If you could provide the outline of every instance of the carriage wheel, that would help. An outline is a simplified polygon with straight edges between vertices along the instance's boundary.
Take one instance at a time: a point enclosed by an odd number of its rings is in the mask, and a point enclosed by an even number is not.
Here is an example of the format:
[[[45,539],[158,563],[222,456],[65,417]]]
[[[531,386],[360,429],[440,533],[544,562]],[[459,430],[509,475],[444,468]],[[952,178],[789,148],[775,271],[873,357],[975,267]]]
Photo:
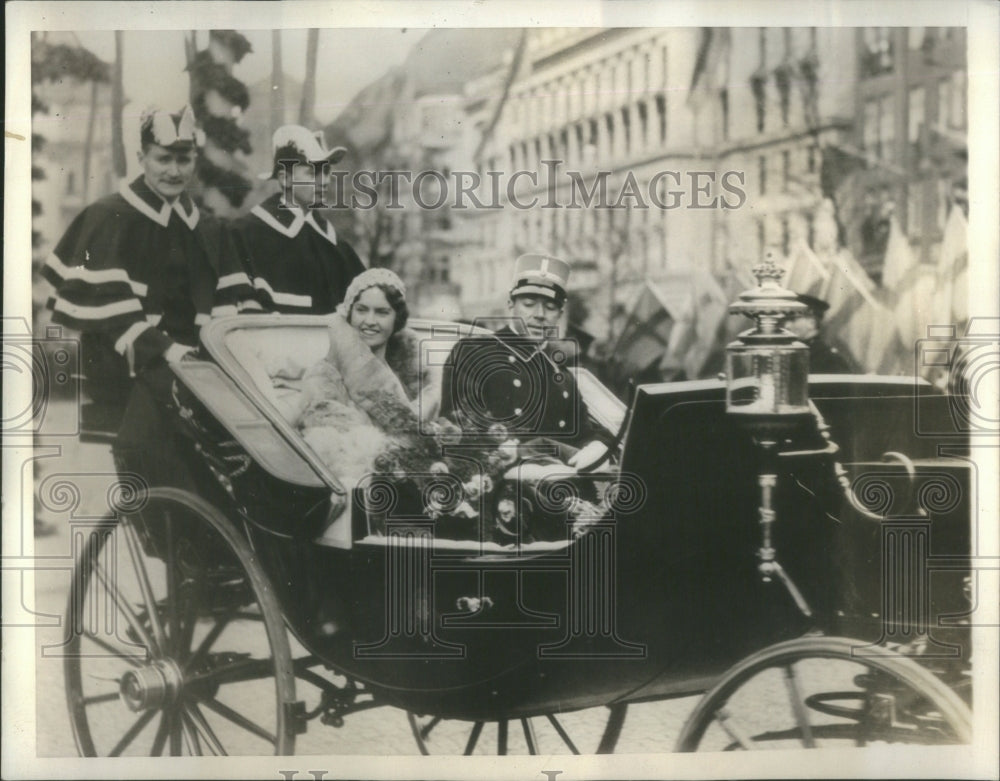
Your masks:
[[[571,737],[564,721],[574,720],[585,712],[557,716],[550,713],[542,717],[470,722],[432,716],[419,716],[411,711],[407,714],[410,726],[422,755],[462,752],[465,756],[483,752],[495,732],[496,755],[505,755],[512,751],[519,753],[523,749],[528,755],[556,753],[559,745],[573,754],[589,753],[604,754],[613,752],[621,732],[627,711],[627,704],[608,705],[606,719],[598,737],[592,724],[580,725],[572,730],[576,735],[576,741]],[[520,733],[510,730],[511,723],[520,724]]]
[[[83,547],[75,569],[68,608],[64,668],[69,714],[78,750],[83,756],[239,754],[293,754],[296,724],[294,671],[281,609],[250,545],[221,513],[204,501],[179,489],[151,489],[141,514],[127,515],[94,533]]]
[[[677,751],[745,750],[749,749],[841,746],[848,745],[863,746],[875,743],[939,744],[971,742],[971,713],[956,693],[919,664],[887,649],[844,638],[808,637],[773,645],[737,664],[702,698],[684,726],[676,747]]]

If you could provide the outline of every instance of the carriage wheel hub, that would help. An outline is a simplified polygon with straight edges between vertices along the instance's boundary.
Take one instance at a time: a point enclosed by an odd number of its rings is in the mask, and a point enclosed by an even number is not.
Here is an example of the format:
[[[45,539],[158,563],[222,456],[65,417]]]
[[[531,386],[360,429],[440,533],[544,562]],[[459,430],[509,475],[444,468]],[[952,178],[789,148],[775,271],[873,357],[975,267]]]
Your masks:
[[[122,677],[120,683],[120,697],[129,709],[136,712],[152,708],[159,708],[175,701],[183,681],[182,673],[175,663],[168,659],[159,659],[141,668],[127,671]]]

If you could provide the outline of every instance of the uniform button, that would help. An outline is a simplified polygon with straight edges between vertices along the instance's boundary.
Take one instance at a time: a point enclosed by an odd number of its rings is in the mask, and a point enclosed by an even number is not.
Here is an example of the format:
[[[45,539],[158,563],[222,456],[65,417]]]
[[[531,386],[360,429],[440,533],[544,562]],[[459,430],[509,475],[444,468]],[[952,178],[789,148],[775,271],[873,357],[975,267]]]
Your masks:
[[[514,379],[513,382],[513,386],[518,388],[522,386],[522,381],[519,379]]]
[[[563,380],[563,376],[561,373],[557,373],[553,375],[553,378],[556,383],[561,383]]]
[[[514,356],[508,356],[508,362],[510,363],[514,363],[515,361],[515,360]]]
[[[520,408],[515,408],[514,413],[515,415],[520,416],[522,413],[522,409]]]
[[[558,424],[560,428],[565,428],[566,424],[565,420],[559,420]]]
[[[562,394],[564,399],[569,397],[569,392],[564,390]]]

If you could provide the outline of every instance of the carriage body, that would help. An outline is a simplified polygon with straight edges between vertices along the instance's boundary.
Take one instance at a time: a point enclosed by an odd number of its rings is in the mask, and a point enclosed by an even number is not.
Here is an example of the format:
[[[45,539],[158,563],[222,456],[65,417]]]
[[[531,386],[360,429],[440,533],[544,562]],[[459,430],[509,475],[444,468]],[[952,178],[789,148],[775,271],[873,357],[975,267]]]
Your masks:
[[[323,465],[279,412],[273,396],[233,339],[240,333],[309,362],[325,354],[324,318],[247,316],[214,321],[202,334],[212,360],[178,367],[180,420],[209,481],[213,501],[247,536],[273,586],[287,626],[311,654],[336,671],[362,683],[383,703],[464,720],[503,718],[703,692],[732,664],[765,646],[814,631],[846,635],[867,643],[925,638],[930,618],[952,617],[932,632],[940,648],[968,648],[962,614],[970,610],[960,565],[937,575],[928,594],[927,615],[903,625],[894,614],[901,596],[885,594],[887,527],[851,504],[832,476],[838,458],[852,481],[880,481],[871,509],[921,539],[925,556],[959,559],[969,556],[971,465],[960,457],[966,438],[951,428],[947,398],[912,380],[814,377],[809,391],[842,451],[835,457],[821,448],[814,428],[791,436],[780,464],[775,548],[810,608],[806,616],[780,583],[761,580],[755,555],[759,546],[757,456],[753,443],[725,414],[723,382],[709,381],[642,386],[634,396],[616,472],[590,477],[590,490],[619,490],[613,516],[563,540],[500,546],[475,533],[465,540],[440,539],[431,520],[404,508],[383,512],[377,529],[363,497],[337,479],[336,465]],[[582,391],[598,423],[614,431],[626,412],[600,384],[583,374]],[[438,362],[469,328],[446,324],[414,323]],[[882,461],[887,450],[906,453],[906,460]],[[935,436],[924,436],[913,423],[919,418]],[[942,445],[958,456],[942,457]]]

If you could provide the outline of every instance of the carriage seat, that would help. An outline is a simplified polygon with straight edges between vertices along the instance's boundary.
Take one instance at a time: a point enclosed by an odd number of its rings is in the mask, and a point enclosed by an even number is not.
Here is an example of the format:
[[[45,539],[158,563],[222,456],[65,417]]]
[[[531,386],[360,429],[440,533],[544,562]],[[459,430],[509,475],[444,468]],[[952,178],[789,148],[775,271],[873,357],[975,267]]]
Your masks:
[[[255,386],[278,411],[286,421],[293,424],[297,421],[301,408],[302,378],[308,369],[327,355],[329,348],[329,341],[325,327],[298,327],[260,328],[249,330],[237,330],[227,335],[227,347],[253,381]]]

